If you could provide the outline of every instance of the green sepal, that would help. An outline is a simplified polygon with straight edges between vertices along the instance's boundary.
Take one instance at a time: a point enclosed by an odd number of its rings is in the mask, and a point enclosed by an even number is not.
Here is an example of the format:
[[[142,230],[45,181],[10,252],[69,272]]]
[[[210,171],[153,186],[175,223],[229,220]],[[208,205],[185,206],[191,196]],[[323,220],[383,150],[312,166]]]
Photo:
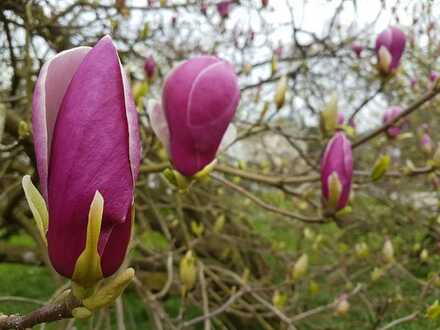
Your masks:
[[[92,312],[88,309],[84,307],[77,307],[72,310],[72,316],[76,319],[84,319],[89,318],[92,314]]]
[[[351,206],[347,206],[342,209],[336,212],[335,215],[337,217],[342,217],[351,213],[352,212],[352,208]]]
[[[330,101],[326,105],[324,110],[320,114],[320,126],[321,132],[323,136],[330,136],[335,132],[338,127],[337,120],[338,122],[338,105],[337,96],[333,95]]]
[[[32,213],[38,229],[42,240],[47,247],[47,242],[46,233],[48,229],[49,218],[47,209],[46,204],[44,199],[37,189],[33,184],[29,175],[25,175],[22,180],[22,185],[25,195],[27,201]]]
[[[170,168],[165,169],[162,173],[166,180],[171,184],[178,188],[180,192],[186,192],[195,181],[201,181],[207,179],[210,173],[214,170],[217,160],[215,160],[208,164],[201,170],[192,176],[184,176],[177,171]]]
[[[90,207],[88,219],[87,232],[85,248],[76,262],[72,279],[75,282],[80,286],[86,288],[92,287],[103,278],[101,267],[101,258],[98,252],[98,246],[101,229],[102,218],[104,206],[104,199],[98,190],[96,192]]]
[[[192,177],[198,180],[206,178],[214,169],[217,163],[217,159],[214,159],[212,162],[207,165],[201,170]]]
[[[287,76],[283,75],[279,80],[276,87],[275,98],[275,102],[277,110],[280,110],[283,106],[285,102],[287,89],[288,85]]]
[[[83,304],[87,309],[91,311],[107,306],[111,304],[122,294],[125,289],[133,279],[135,275],[135,272],[133,268],[128,268],[118,274],[101,287],[97,289],[96,293],[89,297],[83,300]]]
[[[333,172],[328,178],[328,187],[329,191],[328,198],[326,205],[327,210],[329,211],[333,211],[337,210],[337,208],[340,198],[342,191],[342,186],[338,176],[336,172]]]
[[[371,174],[371,180],[376,181],[383,177],[384,173],[385,174],[389,167],[391,162],[391,157],[387,154],[385,154],[380,157],[376,162],[373,167]]]

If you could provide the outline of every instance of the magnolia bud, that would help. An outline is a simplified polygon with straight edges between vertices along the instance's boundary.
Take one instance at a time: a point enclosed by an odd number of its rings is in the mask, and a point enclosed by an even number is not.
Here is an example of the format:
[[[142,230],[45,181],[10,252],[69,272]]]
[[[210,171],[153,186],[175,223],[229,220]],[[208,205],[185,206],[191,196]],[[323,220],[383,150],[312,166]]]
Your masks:
[[[271,62],[271,74],[272,76],[276,74],[275,73],[278,71],[278,56],[274,54],[272,57]]]
[[[384,173],[385,174],[389,167],[391,162],[391,157],[387,154],[380,156],[375,163],[372,170],[371,175],[371,180],[376,181],[383,177]]]
[[[193,256],[193,252],[190,249],[180,261],[180,278],[182,285],[182,295],[185,296],[187,292],[191,290],[195,286],[197,275],[197,259]]]
[[[325,211],[331,214],[341,210],[347,206],[349,199],[351,190],[353,170],[353,165],[351,144],[343,132],[337,132],[334,136],[328,143],[320,164],[322,194]]]
[[[378,267],[374,268],[371,274],[371,279],[373,282],[376,281],[382,277],[385,273],[385,271],[381,268],[376,268]]]
[[[375,50],[378,62],[378,68],[381,74],[388,75],[396,71],[400,64],[401,58],[405,49],[406,40],[406,36],[399,28],[395,27],[390,27],[379,34],[376,40]]]
[[[277,290],[276,290],[272,298],[272,303],[277,309],[282,310],[286,305],[288,297],[286,293],[285,292],[281,292]]]
[[[423,262],[427,262],[429,258],[429,253],[427,249],[423,249],[420,254],[420,260]]]
[[[348,296],[347,294],[343,294],[338,300],[338,301],[335,307],[335,314],[339,316],[340,316],[346,315],[350,308],[350,304],[348,301]]]
[[[308,258],[307,254],[303,254],[296,262],[293,267],[292,274],[292,279],[295,281],[300,279],[307,273],[308,269]]]
[[[204,227],[203,223],[199,223],[195,221],[192,221],[191,224],[191,229],[194,234],[198,237],[201,237],[204,231]]]
[[[421,150],[428,155],[432,153],[433,147],[433,143],[431,138],[428,133],[424,133],[421,138],[420,142],[421,146]]]
[[[382,251],[385,262],[389,263],[393,263],[395,261],[394,258],[394,248],[391,240],[387,238],[385,241]]]
[[[364,242],[362,242],[355,245],[355,247],[356,255],[357,253],[358,257],[364,258],[368,256],[369,254],[369,250],[368,245]]]
[[[287,88],[287,76],[283,75],[279,80],[276,87],[275,100],[275,102],[277,109],[278,110],[283,107],[284,103],[285,103],[285,99]]]
[[[219,233],[223,230],[226,218],[224,214],[223,214],[218,217],[217,218],[215,222],[213,230],[215,233]]]
[[[338,124],[339,119],[338,116],[338,103],[337,96],[333,95],[330,101],[326,105],[324,109],[320,114],[320,129],[323,136],[327,136],[331,135],[336,131]]]

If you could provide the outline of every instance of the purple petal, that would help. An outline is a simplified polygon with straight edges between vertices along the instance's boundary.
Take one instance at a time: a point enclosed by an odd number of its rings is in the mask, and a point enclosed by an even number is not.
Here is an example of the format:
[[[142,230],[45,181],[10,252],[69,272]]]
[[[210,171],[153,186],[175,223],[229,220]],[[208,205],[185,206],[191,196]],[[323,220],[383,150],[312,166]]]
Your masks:
[[[228,126],[234,115],[239,101],[240,93],[235,73],[229,64],[215,57],[209,56],[200,56],[187,61],[174,70],[165,83],[162,97],[163,105],[168,124],[170,136],[170,152],[173,165],[181,173],[186,176],[192,176],[214,160],[222,138]]]
[[[342,209],[347,205],[350,195],[352,180],[353,165],[351,144],[343,132],[337,132],[334,136],[328,143],[324,154],[321,161],[321,184],[323,197],[328,200],[329,196],[329,192],[328,179],[333,172],[336,172],[340,181],[342,189],[341,195],[338,204],[338,209]]]
[[[129,150],[130,162],[133,179],[133,185],[138,177],[140,164],[141,156],[141,144],[140,139],[138,117],[138,113],[134,101],[129,83],[124,70],[120,62],[120,69],[122,76],[122,80],[124,92],[125,107],[128,127],[129,141]]]
[[[42,194],[47,202],[48,198],[47,186],[49,161],[50,157],[53,131],[62,100],[69,84],[75,72],[87,54],[92,49],[89,47],[77,47],[60,53],[44,64],[41,70],[37,81],[35,87],[32,104],[33,105],[32,118],[34,142],[37,166]]]
[[[132,219],[131,220],[131,206],[128,213],[126,217],[126,221],[120,224],[114,226],[108,237],[106,246],[101,253],[101,266],[104,277],[110,276],[116,272],[122,264],[125,257],[128,245],[130,241],[131,235]]]
[[[148,103],[147,109],[150,121],[150,124],[154,133],[164,146],[167,151],[169,151],[169,130],[164,111],[160,103],[154,100],[150,100]]]
[[[390,71],[394,70],[399,66],[401,58],[405,49],[406,41],[406,37],[404,33],[400,29],[396,27],[391,27],[380,33],[376,40],[375,49],[377,54],[381,46],[385,46],[391,55]]]
[[[87,224],[87,214],[95,191],[99,190],[104,198],[104,211],[100,241],[100,250],[104,251],[112,230],[127,221],[127,211],[133,202],[133,170],[139,166],[132,163],[129,146],[130,134],[137,130],[128,124],[128,119],[134,123],[130,102],[126,98],[127,94],[117,52],[110,37],[104,37],[86,56],[75,73],[65,95],[55,124],[49,170],[49,214],[48,245],[50,258],[55,269],[60,273],[68,277],[72,274],[77,258],[84,249]]]

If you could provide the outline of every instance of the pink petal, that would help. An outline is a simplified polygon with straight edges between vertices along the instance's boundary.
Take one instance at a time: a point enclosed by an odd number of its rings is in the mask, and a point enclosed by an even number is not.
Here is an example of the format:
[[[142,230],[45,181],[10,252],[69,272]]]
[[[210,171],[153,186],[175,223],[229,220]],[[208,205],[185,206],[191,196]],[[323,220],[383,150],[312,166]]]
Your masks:
[[[53,131],[63,97],[74,74],[86,55],[92,49],[89,47],[77,47],[60,53],[44,64],[41,70],[35,86],[32,105],[33,105],[32,119],[35,150],[37,165],[42,193],[46,200],[48,200],[47,184],[48,178],[48,171],[52,140]]]

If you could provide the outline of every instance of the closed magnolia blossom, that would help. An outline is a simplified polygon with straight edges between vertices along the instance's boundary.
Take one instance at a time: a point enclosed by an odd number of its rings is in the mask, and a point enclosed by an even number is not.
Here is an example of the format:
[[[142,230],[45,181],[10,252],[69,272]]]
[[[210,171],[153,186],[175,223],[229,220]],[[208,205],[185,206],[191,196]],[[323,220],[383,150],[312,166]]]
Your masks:
[[[420,142],[422,151],[426,153],[427,154],[431,154],[433,150],[433,143],[431,138],[429,134],[428,133],[424,133],[421,138]]]
[[[360,58],[364,48],[363,46],[357,43],[352,43],[351,48],[352,50],[355,54],[357,58]]]
[[[217,6],[217,10],[219,14],[222,18],[227,18],[229,15],[233,2],[231,1],[221,1],[215,6]]]
[[[337,120],[337,125],[341,125],[340,126],[344,125],[345,119],[345,117],[343,113],[339,112],[338,111]]]
[[[327,145],[323,156],[321,160],[320,168],[321,178],[321,185],[323,201],[325,210],[330,213],[333,213],[346,207],[349,200],[351,190],[353,170],[352,148],[350,142],[343,132],[337,132],[330,140]]]
[[[154,58],[151,55],[145,59],[144,66],[144,70],[146,77],[150,80],[152,80],[154,77],[156,70],[156,62]]]
[[[402,56],[405,49],[406,41],[406,36],[399,28],[395,27],[390,27],[378,35],[375,45],[375,50],[377,58],[379,71],[383,74],[387,75],[393,73],[399,67]]]
[[[165,80],[162,93],[162,107],[159,103],[151,104],[148,109],[153,130],[169,152],[173,167],[184,176],[193,176],[215,160],[220,144],[234,135],[234,129],[230,123],[233,118],[240,99],[240,91],[236,75],[232,66],[228,63],[214,56],[199,56],[186,61],[173,70]]]
[[[385,111],[383,118],[383,124],[387,124],[394,120],[397,117],[402,113],[402,108],[398,106],[394,106],[389,108]],[[390,138],[395,138],[399,135],[401,131],[402,125],[401,123],[395,123],[389,127],[386,131],[387,136]]]
[[[42,196],[38,192],[27,175],[22,181],[25,193],[43,239],[47,244],[50,261],[58,273],[85,287],[91,286],[98,281],[115,273],[124,260],[131,233],[135,181],[138,174],[140,159],[140,146],[137,117],[129,86],[116,49],[110,37],[106,36],[93,47],[77,47],[60,53],[44,64],[37,80],[33,97],[32,118],[36,159]]]

